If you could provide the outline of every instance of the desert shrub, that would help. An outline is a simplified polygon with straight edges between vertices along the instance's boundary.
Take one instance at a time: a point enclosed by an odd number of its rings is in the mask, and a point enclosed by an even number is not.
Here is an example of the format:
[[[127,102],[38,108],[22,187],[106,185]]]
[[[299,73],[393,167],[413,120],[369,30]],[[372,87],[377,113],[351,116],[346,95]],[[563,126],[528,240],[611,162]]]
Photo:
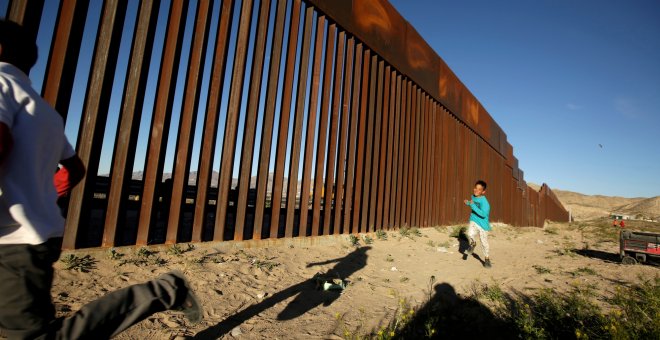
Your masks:
[[[660,277],[656,277],[651,280],[641,279],[641,283],[628,288],[621,289],[617,289],[614,296],[608,302],[615,307],[609,316],[610,321],[609,330],[612,335],[616,334],[619,338],[640,339],[660,339]]]
[[[356,247],[359,246],[360,238],[355,235],[349,235],[349,242],[351,245]]]
[[[63,257],[60,261],[64,264],[64,268],[67,270],[74,270],[85,273],[89,272],[94,269],[96,269],[96,263],[99,262],[90,255],[87,255],[80,257],[74,254],[70,254]]]

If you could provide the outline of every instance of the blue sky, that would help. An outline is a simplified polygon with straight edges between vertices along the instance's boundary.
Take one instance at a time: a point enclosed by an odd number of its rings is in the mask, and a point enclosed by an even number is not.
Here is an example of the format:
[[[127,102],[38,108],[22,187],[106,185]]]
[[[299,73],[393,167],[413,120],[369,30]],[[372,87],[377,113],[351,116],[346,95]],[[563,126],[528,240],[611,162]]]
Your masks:
[[[528,181],[538,183],[547,182],[551,187],[591,194],[616,195],[630,197],[660,196],[660,62],[660,2],[652,0],[619,1],[613,0],[497,1],[391,0],[392,4],[417,30],[475,95],[505,131]]]

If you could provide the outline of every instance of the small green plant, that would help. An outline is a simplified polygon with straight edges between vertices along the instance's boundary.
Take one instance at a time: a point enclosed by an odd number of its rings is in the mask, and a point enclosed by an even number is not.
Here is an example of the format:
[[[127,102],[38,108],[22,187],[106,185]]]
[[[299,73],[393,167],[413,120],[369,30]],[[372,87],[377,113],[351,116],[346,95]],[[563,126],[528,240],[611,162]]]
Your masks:
[[[166,264],[167,262],[167,261],[158,256],[154,256],[150,257],[148,262],[147,263],[148,265],[161,266]]]
[[[573,249],[573,248],[568,247],[564,247],[559,249],[554,250],[554,253],[560,256],[563,256],[576,257],[577,255]]]
[[[363,238],[364,243],[367,245],[373,244],[374,240],[370,236],[366,235]]]
[[[227,262],[225,258],[217,254],[213,254],[215,255],[207,255],[203,257],[202,258],[204,263],[210,262],[211,263],[215,263],[215,264]]]
[[[568,272],[566,272],[574,277],[575,277],[583,275],[597,275],[597,272],[593,269],[586,267],[581,267],[579,268],[578,268],[574,271]]]
[[[428,245],[433,248],[437,245],[431,240],[430,239],[427,243],[427,245]]]
[[[179,256],[183,254],[184,252],[184,251],[179,244],[173,244],[167,251],[167,253],[172,255]]]
[[[577,269],[578,274],[579,273],[581,273],[589,275],[597,275],[597,273],[594,269],[587,267],[581,267]]]
[[[472,299],[479,300],[483,299],[488,300],[492,302],[499,303],[505,303],[508,297],[506,293],[502,290],[498,283],[491,285],[479,283],[477,280],[470,288],[470,298]]]
[[[121,253],[117,251],[113,248],[111,248],[108,253],[108,255],[109,259],[114,260],[119,260],[124,257],[124,254]]]
[[[432,298],[434,291],[434,286],[436,282],[436,277],[433,275],[432,275],[429,280],[427,290],[427,303],[429,303],[432,299]]]
[[[136,255],[137,257],[146,258],[152,255],[154,253],[145,247],[140,247],[136,253]]]
[[[389,253],[386,258],[386,261],[389,262],[394,262],[394,259]]]
[[[65,270],[75,270],[80,272],[87,273],[96,268],[96,264],[98,261],[94,259],[91,255],[86,255],[82,257],[73,254],[69,254],[60,260],[65,266]]]
[[[502,290],[498,285],[491,285],[485,287],[482,293],[484,297],[494,302],[504,302],[505,300],[505,294]]]
[[[370,338],[380,340],[387,340],[399,338],[400,332],[406,328],[415,318],[415,310],[410,305],[407,299],[401,298],[400,297],[397,311],[390,323],[382,327],[377,331],[371,333],[375,333],[375,337],[364,337],[365,338]],[[433,330],[432,333],[435,333],[434,327],[429,328]],[[362,336],[358,339],[362,339]]]
[[[558,228],[556,227],[549,227],[544,230],[544,231],[546,234],[553,235],[558,235]]]
[[[386,241],[388,237],[387,233],[385,231],[381,230],[377,230],[375,234],[378,240],[381,240]]]
[[[436,332],[436,331],[433,325],[434,325],[434,319],[436,319],[432,317],[432,318],[427,319],[425,323],[424,324],[425,336],[428,338],[432,338],[435,336]]]
[[[419,228],[415,227],[414,227],[410,229],[410,234],[413,236],[418,237],[422,237],[422,234]]]
[[[355,235],[349,235],[349,242],[352,246],[356,247],[359,246],[360,239]]]
[[[207,254],[205,250],[201,256],[196,258],[197,259],[192,260],[192,262],[197,264],[208,263],[215,263],[215,264],[228,262],[227,261],[223,256],[220,255],[223,253],[218,252],[210,254]]]
[[[446,241],[436,244],[440,247],[449,248],[451,246],[449,241]]]
[[[185,248],[179,244],[173,244],[167,251],[167,253],[176,256],[180,256],[184,253],[191,251],[195,249],[194,245],[193,245],[189,243],[187,244],[186,244]]]
[[[189,261],[194,264],[203,264],[205,262],[205,258],[203,257],[194,257],[189,260]]]
[[[401,237],[410,237],[410,228],[408,227],[403,227],[399,229],[399,233]]]
[[[253,266],[260,269],[265,269],[269,271],[273,271],[271,270],[281,264],[273,261],[264,260],[254,259],[252,261],[252,266]]]
[[[533,267],[539,275],[540,274],[550,274],[551,272],[551,270],[549,268],[537,265],[533,265]]]
[[[132,264],[138,266],[153,265],[157,266],[161,266],[167,263],[167,261],[156,255],[157,253],[148,249],[147,247],[140,247],[136,252],[134,256],[130,258],[122,260],[119,265]]]

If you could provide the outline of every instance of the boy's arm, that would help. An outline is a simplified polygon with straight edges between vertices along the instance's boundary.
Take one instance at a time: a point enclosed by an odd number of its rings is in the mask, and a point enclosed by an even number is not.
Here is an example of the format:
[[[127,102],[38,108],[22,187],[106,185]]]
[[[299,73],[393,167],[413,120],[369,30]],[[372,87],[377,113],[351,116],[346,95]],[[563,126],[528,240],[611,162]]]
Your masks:
[[[473,212],[482,218],[485,218],[489,216],[490,207],[488,202],[484,201],[481,208],[477,207],[477,205],[472,202],[471,204],[470,202],[470,206]]]

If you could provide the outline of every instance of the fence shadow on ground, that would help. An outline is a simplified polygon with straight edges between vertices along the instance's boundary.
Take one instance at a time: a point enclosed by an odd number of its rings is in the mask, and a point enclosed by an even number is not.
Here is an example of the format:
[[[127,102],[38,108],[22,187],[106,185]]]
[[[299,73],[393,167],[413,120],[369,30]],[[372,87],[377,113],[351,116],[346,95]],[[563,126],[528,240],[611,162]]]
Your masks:
[[[250,306],[235,314],[228,317],[221,322],[198,333],[193,339],[218,339],[246,321],[272,307],[290,298],[296,296],[277,316],[277,320],[292,320],[321,305],[328,306],[340,297],[341,291],[324,291],[318,289],[315,278],[310,278],[278,292],[258,303]],[[365,267],[367,263],[367,253],[372,247],[359,247],[344,257],[317,263],[311,263],[306,266],[311,267],[333,263],[337,264],[325,274],[329,277],[338,277],[344,279],[348,278],[357,271]]]

